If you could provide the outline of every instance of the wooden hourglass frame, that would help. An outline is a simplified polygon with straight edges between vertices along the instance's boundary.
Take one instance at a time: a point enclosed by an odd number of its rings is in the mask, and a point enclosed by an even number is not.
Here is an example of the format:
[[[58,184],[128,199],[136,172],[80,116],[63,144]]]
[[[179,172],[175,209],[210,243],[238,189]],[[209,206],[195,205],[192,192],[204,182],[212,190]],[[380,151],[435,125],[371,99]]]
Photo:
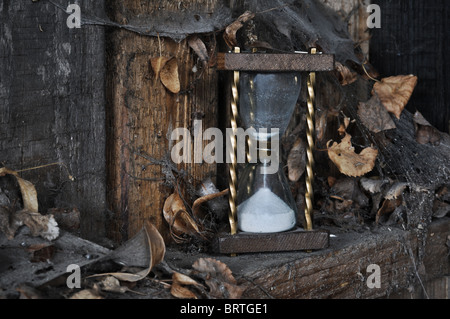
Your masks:
[[[229,155],[230,160],[229,167],[229,180],[230,188],[229,203],[230,209],[229,213],[230,233],[219,235],[216,242],[216,249],[219,253],[230,254],[260,252],[315,250],[326,248],[329,244],[329,235],[327,231],[314,230],[311,216],[313,209],[313,195],[314,161],[313,155],[314,145],[314,120],[315,82],[316,72],[334,71],[334,55],[318,53],[314,47],[307,53],[278,54],[256,53],[241,53],[239,48],[235,48],[233,53],[218,53],[218,70],[233,72],[231,107],[231,129],[235,132],[237,124],[239,101],[239,93],[240,72],[266,72],[270,73],[291,72],[308,72],[307,91],[308,89],[307,140],[308,144],[307,153],[305,208],[305,217],[306,223],[305,228],[298,228],[288,231],[276,233],[246,233],[238,231],[237,222],[237,207],[236,203],[237,193],[237,178],[236,139],[232,137],[231,142],[232,149]]]

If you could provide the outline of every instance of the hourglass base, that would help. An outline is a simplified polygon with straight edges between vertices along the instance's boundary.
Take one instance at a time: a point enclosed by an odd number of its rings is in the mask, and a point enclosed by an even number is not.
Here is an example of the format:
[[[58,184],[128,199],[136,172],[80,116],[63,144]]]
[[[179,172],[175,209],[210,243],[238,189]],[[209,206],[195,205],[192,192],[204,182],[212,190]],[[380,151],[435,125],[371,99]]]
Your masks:
[[[218,236],[215,245],[215,251],[222,254],[233,254],[252,253],[275,252],[299,251],[320,250],[329,247],[329,232],[321,230],[306,231],[300,227],[296,229],[282,233],[264,234],[260,234],[240,232],[235,235],[225,234]]]

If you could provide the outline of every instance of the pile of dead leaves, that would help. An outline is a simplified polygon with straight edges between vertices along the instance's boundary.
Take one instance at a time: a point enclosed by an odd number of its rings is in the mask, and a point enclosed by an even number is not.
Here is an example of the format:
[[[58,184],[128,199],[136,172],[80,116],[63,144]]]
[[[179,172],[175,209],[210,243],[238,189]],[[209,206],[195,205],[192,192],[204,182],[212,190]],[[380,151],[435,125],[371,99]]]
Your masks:
[[[322,219],[330,219],[339,226],[352,224],[359,225],[364,224],[365,220],[372,220],[377,223],[406,225],[406,206],[403,194],[409,189],[416,187],[407,182],[384,177],[380,178],[373,172],[378,159],[379,149],[376,145],[363,146],[353,140],[352,131],[361,134],[359,127],[352,124],[357,122],[373,135],[397,129],[396,122],[400,120],[403,112],[418,82],[418,78],[413,75],[402,75],[385,78],[375,82],[372,91],[372,96],[367,102],[360,102],[354,118],[344,116],[337,133],[341,138],[341,142],[328,141],[325,150],[329,159],[340,174],[330,174],[320,193],[324,196],[317,203],[322,212],[329,212],[321,215]],[[289,180],[294,183],[298,182],[305,173],[307,144],[298,136],[296,142],[292,144],[287,161]],[[416,134],[416,141],[420,144],[438,144],[442,135],[417,111],[413,118]],[[338,64],[336,70],[337,76],[342,86],[350,85],[357,80],[358,75],[345,66]],[[435,216],[446,215],[450,209],[447,202],[442,200],[435,202],[434,212]],[[320,141],[325,134],[319,129]],[[321,124],[321,117],[317,126],[327,126]],[[323,115],[323,120],[327,122],[327,117]]]
[[[238,285],[230,270],[226,264],[217,260],[210,258],[199,258],[193,265],[189,276],[178,272],[174,272],[172,278],[172,282],[170,290],[172,295],[175,297],[185,299],[212,298],[215,299],[240,299],[246,288]]]
[[[176,243],[180,243],[185,242],[187,238],[194,236],[204,239],[208,239],[206,234],[210,231],[202,224],[201,206],[202,204],[227,194],[228,193],[228,189],[221,192],[205,195],[195,200],[192,206],[188,209],[189,205],[186,205],[180,194],[177,190],[166,199],[163,209],[163,216],[169,226],[171,236]]]
[[[162,237],[154,225],[147,221],[141,231],[123,245],[117,249],[109,256],[113,261],[126,267],[127,271],[119,272],[112,272],[90,275],[85,279],[98,279],[90,285],[90,287],[76,292],[69,296],[70,299],[103,299],[106,293],[125,294],[125,293],[144,294],[138,290],[137,283],[146,279],[160,285],[160,289],[169,290],[172,297],[184,299],[215,298],[239,299],[246,288],[239,285],[226,264],[217,260],[209,258],[199,258],[192,266],[192,270],[173,270],[164,260],[166,252],[166,247]],[[150,272],[157,272],[156,268],[161,265],[162,273],[171,278],[150,278]],[[147,258],[146,267],[135,267],[142,266],[143,260]]]

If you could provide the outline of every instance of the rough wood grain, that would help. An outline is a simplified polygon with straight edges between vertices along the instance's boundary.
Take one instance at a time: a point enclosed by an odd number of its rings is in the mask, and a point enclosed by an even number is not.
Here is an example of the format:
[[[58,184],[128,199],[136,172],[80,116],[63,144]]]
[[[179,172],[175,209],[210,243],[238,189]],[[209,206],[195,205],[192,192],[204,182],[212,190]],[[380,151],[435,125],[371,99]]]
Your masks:
[[[84,237],[95,239],[104,235],[105,193],[105,117],[104,110],[105,60],[104,29],[96,26],[84,26],[80,29],[69,29],[66,24],[68,14],[47,1],[1,1],[0,9],[0,161],[12,169],[19,170],[56,162],[65,162],[76,182],[69,182],[67,172],[61,165],[25,172],[21,175],[36,185],[41,212],[46,213],[47,209],[56,207],[79,208],[82,217],[81,232]],[[100,15],[104,9],[103,1],[80,3],[82,12]]]
[[[255,71],[268,72],[272,71],[276,72],[289,71],[330,71],[334,70],[334,56],[326,54],[310,55],[312,54],[248,54],[244,53],[236,54],[219,53],[217,56],[217,69],[222,70],[249,71]]]
[[[117,241],[121,241],[131,237],[141,229],[144,220],[150,220],[167,239],[168,228],[162,216],[163,203],[176,186],[176,180],[170,177],[172,168],[182,170],[187,174],[179,177],[195,187],[198,182],[208,175],[215,175],[216,169],[214,164],[186,164],[174,165],[170,156],[172,147],[178,141],[170,141],[172,130],[179,128],[186,128],[192,133],[194,119],[202,120],[203,129],[217,126],[217,72],[211,69],[204,69],[203,74],[199,77],[202,66],[194,52],[190,49],[187,39],[177,43],[167,38],[146,37],[124,30],[115,30],[108,34],[108,42],[110,49],[108,57],[107,109],[108,133],[107,159],[108,165],[108,200],[114,216],[108,228],[109,236]],[[155,6],[169,10],[178,10],[171,1],[159,1],[141,7],[141,1],[127,0],[129,1],[111,1],[110,14],[115,21],[122,23],[137,16],[146,16],[150,19],[159,12]],[[177,62],[181,91],[178,95],[167,90],[155,75],[150,65],[150,59],[160,56],[175,57]],[[183,1],[186,14],[214,10],[217,1]],[[137,155],[136,151],[148,154],[147,159]],[[198,70],[197,74],[193,72],[194,65]],[[210,142],[202,141],[202,147]]]
[[[416,281],[419,275],[423,281],[444,275],[449,269],[449,261],[446,254],[436,254],[432,251],[437,247],[447,250],[445,245],[446,237],[450,231],[450,223],[448,219],[439,222],[430,227],[426,249],[428,256],[424,261],[425,265],[435,264],[437,268],[427,268],[418,263],[417,253],[418,243],[416,235],[412,232],[404,232],[393,228],[389,233],[371,234],[366,234],[353,242],[347,242],[344,247],[336,248],[332,241],[329,251],[325,251],[294,259],[292,255],[291,261],[273,266],[265,265],[256,270],[245,272],[245,278],[251,278],[251,283],[244,296],[251,298],[268,298],[267,292],[271,297],[280,298],[332,298],[336,299],[345,298],[376,298],[385,297],[397,291],[407,288]],[[367,267],[372,264],[380,265],[381,272],[381,289],[370,289],[367,285],[368,276]]]
[[[301,229],[297,229],[295,230],[281,233],[271,234],[261,234],[239,233],[235,235],[224,234],[217,237],[216,251],[223,254],[247,253],[270,252],[297,251],[306,250],[317,250],[327,248],[329,244],[329,233],[326,231],[321,231],[317,230],[313,231],[305,231]]]

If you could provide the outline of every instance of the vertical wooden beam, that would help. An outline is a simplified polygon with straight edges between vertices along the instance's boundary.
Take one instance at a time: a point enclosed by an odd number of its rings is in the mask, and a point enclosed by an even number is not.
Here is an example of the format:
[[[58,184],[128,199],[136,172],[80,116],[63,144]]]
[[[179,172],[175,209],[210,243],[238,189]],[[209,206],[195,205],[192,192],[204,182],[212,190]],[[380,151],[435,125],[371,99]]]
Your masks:
[[[170,133],[176,128],[186,128],[192,133],[193,119],[203,120],[203,131],[209,127],[217,127],[217,73],[211,69],[206,69],[201,77],[197,80],[198,73],[193,72],[193,67],[198,63],[197,58],[185,40],[178,43],[168,38],[160,38],[143,36],[124,30],[114,30],[109,35],[110,53],[108,57],[108,79],[107,83],[108,105],[107,115],[109,128],[108,135],[107,163],[108,169],[108,197],[110,208],[113,213],[112,223],[108,227],[110,237],[117,241],[125,240],[139,231],[145,220],[150,220],[167,239],[168,229],[162,215],[163,203],[172,190],[170,182],[165,179],[167,175],[162,165],[151,165],[149,160],[137,155],[133,150],[145,153],[157,161],[163,161],[168,165],[172,164],[170,156],[171,146],[178,142],[170,140]],[[118,22],[124,23],[136,16],[147,16],[150,20],[161,10],[178,10],[170,0],[145,3],[134,0],[125,1],[110,1],[113,12],[108,13]],[[150,59],[158,56],[173,57],[177,59],[181,91],[177,94],[172,93],[164,87],[151,68]],[[201,164],[181,164],[177,167],[187,172],[190,184],[194,186],[206,176],[215,175],[216,165]],[[184,10],[193,11],[197,9],[214,10],[214,5],[217,1],[192,1],[183,1]]]

